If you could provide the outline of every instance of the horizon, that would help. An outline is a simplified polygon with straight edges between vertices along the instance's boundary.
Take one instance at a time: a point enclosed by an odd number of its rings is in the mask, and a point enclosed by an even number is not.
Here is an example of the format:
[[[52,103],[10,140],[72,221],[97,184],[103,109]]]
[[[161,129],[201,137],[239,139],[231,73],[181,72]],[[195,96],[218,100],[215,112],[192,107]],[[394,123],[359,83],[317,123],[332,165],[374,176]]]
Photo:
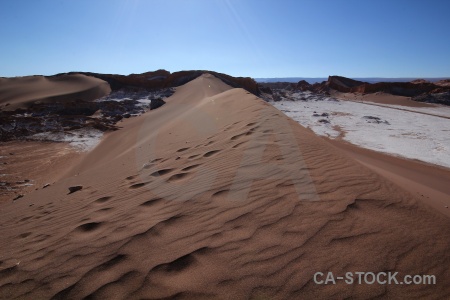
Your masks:
[[[400,82],[404,81],[404,82],[421,79],[433,82],[437,81],[442,80],[450,79],[450,76],[438,77],[380,77],[376,76],[360,77],[350,77],[344,76],[337,74],[324,76],[314,77],[296,76],[284,77],[259,77],[241,76],[237,75],[232,77],[248,77],[253,79],[257,82],[267,82],[265,80],[270,80],[270,82],[283,82],[281,81],[273,81],[277,79],[284,80],[294,80],[285,82],[296,82],[300,80],[304,80],[308,81],[308,79],[313,80],[310,82],[316,82],[315,80],[323,79],[327,80],[331,76],[337,76],[344,77],[356,80],[372,80],[368,83],[381,82],[381,80],[385,80],[388,82],[394,82],[396,79]],[[89,73],[109,75],[118,75],[122,76],[137,75],[155,71],[162,70],[168,71],[169,70],[163,69],[157,69],[159,70],[146,71],[139,73],[119,74],[121,73],[104,73],[81,71],[71,71],[52,74],[35,74],[12,76],[0,76],[0,78],[10,78],[23,77],[42,76],[48,77],[55,76],[73,73]],[[171,74],[173,73],[187,71],[203,71],[207,72],[210,71],[215,72],[215,70],[179,70],[175,71],[169,71]],[[223,74],[230,75],[225,73]]]
[[[334,1],[284,1],[280,4],[267,1],[238,1],[234,0],[214,1],[195,0],[149,1],[136,0],[132,1],[56,1],[45,0],[37,2],[0,2],[0,25],[4,47],[0,48],[0,77],[11,77],[37,75],[51,75],[76,71],[112,74],[144,73],[149,70],[165,69],[174,72],[178,70],[209,70],[236,76],[259,78],[325,78],[332,74],[353,78],[450,78],[450,41],[444,38],[450,22],[445,13],[450,10],[450,2],[438,1],[379,1],[375,3],[362,3],[354,0],[338,3]]]

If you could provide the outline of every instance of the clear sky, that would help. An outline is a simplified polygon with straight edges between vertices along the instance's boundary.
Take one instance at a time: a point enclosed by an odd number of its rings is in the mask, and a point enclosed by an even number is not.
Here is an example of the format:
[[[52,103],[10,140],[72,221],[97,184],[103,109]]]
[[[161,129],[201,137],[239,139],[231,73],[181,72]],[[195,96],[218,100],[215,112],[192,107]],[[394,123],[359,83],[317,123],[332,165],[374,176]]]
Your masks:
[[[36,74],[49,75],[62,72],[79,71],[125,74],[164,69],[171,71],[198,69],[214,70],[236,76],[267,77],[325,77],[329,75],[340,75],[350,77],[450,77],[450,1],[446,0],[278,0],[61,0],[0,0],[0,76],[18,76]]]

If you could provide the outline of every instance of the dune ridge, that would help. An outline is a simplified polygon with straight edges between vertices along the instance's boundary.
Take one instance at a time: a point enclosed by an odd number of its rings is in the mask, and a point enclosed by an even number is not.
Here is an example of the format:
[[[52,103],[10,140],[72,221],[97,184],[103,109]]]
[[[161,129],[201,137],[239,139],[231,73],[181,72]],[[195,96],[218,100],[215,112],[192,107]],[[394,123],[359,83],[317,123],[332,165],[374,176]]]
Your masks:
[[[304,298],[352,298],[361,299],[391,297],[449,298],[450,220],[422,203],[413,196],[362,165],[355,162],[262,100],[242,89],[234,89],[211,75],[205,74],[179,88],[163,107],[122,123],[123,129],[111,133],[61,180],[48,188],[36,191],[15,202],[0,206],[0,298],[105,299],[110,298],[149,299],[166,298],[191,299]],[[318,285],[313,282],[315,272],[329,272],[341,276],[350,271],[378,272],[397,271],[401,274],[435,274],[437,285],[349,285],[339,282],[335,285]],[[68,195],[68,186],[82,185],[82,190]]]
[[[32,76],[8,78],[0,78],[0,105],[6,105],[1,109],[10,110],[29,105],[37,101],[44,102],[67,101],[80,99],[90,101],[109,94],[111,90],[108,83],[100,79],[79,74],[69,74],[71,75],[48,76]]]

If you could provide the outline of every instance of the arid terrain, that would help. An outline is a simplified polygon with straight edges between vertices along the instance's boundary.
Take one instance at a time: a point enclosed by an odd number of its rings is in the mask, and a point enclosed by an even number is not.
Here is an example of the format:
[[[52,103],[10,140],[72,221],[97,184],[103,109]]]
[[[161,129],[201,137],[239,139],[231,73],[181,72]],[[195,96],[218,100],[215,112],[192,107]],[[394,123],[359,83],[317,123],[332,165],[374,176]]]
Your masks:
[[[300,82],[292,86],[270,84],[260,85],[250,78],[236,78],[215,72],[189,71],[172,73],[160,70],[131,76],[83,73],[0,80],[1,127],[0,162],[0,299],[398,299],[402,298],[445,299],[450,298],[450,201],[447,129],[450,117],[438,102],[447,99],[448,87],[430,88],[433,83],[411,83],[418,92],[413,96],[397,95],[383,86],[383,90],[351,90],[359,85],[350,81],[333,88],[336,78],[314,85]],[[313,282],[317,271],[343,276],[348,272],[399,272],[399,280],[405,275],[435,275],[436,284],[347,284],[343,281],[324,285]],[[379,138],[375,146],[363,137],[372,135],[372,142],[392,128],[398,136],[410,138],[405,129],[410,117],[416,122],[408,128],[416,134],[418,151],[406,151],[404,140]],[[436,122],[434,135],[429,131],[429,122]],[[367,133],[358,135],[358,127]]]

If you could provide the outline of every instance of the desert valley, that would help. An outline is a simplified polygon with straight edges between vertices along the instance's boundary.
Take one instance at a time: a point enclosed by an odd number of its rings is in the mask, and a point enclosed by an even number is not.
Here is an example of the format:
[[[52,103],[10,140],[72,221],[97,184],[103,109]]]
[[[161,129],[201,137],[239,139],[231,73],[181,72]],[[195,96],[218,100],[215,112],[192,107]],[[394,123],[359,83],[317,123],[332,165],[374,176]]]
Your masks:
[[[368,83],[332,75],[322,83],[257,82],[251,78],[235,77],[212,71],[184,71],[172,73],[159,70],[141,74],[121,75],[75,72],[55,75],[0,78],[0,299],[392,299],[407,298],[446,299],[450,297],[450,127],[450,85],[448,80]],[[435,284],[349,284],[341,280],[328,284],[317,283],[317,273],[340,276],[358,272],[398,272],[398,280],[407,275],[434,275]]]

